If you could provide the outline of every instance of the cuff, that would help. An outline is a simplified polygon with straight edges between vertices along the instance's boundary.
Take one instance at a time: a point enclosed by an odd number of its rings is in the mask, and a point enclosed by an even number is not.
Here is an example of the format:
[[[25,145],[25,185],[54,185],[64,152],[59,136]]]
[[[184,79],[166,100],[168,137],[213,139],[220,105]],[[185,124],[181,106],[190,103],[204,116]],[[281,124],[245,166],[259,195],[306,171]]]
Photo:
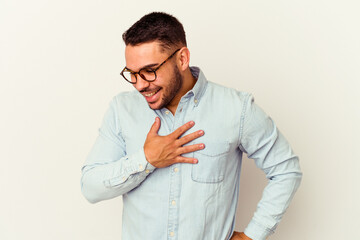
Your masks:
[[[246,235],[254,240],[266,240],[266,237],[272,234],[274,232],[260,225],[252,220],[246,228],[244,232],[245,234]]]
[[[140,174],[138,176],[146,177],[148,175],[153,172],[156,168],[147,161],[145,157],[144,150],[142,149],[129,156],[127,156],[122,160],[124,161],[119,161],[116,163],[119,169],[123,168],[122,172],[117,175],[116,176],[104,181],[104,185],[109,188],[115,187],[127,181],[131,175],[138,174]]]
[[[144,149],[141,149],[141,150],[135,153],[132,157],[132,158],[134,161],[133,168],[133,172],[144,172],[147,174],[149,174],[155,170],[156,168],[147,161],[145,156]]]

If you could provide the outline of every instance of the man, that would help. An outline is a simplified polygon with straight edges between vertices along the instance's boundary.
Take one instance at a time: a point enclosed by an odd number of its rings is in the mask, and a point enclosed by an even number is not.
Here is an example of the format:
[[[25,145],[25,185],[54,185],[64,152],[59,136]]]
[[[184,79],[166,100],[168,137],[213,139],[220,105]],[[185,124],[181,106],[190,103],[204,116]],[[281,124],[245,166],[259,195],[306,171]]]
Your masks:
[[[114,98],[105,116],[96,141],[82,170],[82,193],[92,203],[116,197],[123,196],[123,240],[139,240],[148,239],[211,240],[246,239],[263,240],[274,231],[299,185],[302,176],[299,166],[298,159],[271,119],[255,104],[251,95],[208,82],[199,68],[189,66],[190,54],[186,44],[185,32],[180,22],[171,15],[155,12],[144,16],[124,33],[126,66],[121,73],[125,80],[131,83],[137,91],[121,93]],[[239,179],[243,152],[256,161],[256,165],[264,171],[269,180],[253,218],[244,232],[234,232],[235,216],[239,192]]]

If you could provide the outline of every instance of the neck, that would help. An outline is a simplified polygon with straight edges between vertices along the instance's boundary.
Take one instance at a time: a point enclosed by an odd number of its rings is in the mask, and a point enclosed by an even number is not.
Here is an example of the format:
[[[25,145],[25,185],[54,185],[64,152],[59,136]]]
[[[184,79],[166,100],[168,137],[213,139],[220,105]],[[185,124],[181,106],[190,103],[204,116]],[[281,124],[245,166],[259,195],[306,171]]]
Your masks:
[[[183,81],[182,86],[178,93],[167,107],[173,115],[175,114],[176,110],[181,99],[185,94],[193,88],[197,80],[191,73],[190,68],[187,68],[183,73]]]

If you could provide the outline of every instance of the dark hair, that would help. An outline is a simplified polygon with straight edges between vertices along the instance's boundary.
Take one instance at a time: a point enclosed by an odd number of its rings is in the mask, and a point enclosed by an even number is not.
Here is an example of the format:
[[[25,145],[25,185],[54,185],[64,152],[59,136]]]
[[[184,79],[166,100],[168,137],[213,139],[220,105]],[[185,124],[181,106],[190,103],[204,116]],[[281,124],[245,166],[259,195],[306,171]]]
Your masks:
[[[139,44],[144,43],[155,41],[159,41],[162,47],[166,49],[171,49],[175,46],[178,47],[182,46],[186,46],[186,38],[184,29],[181,23],[173,16],[169,14],[161,12],[153,12],[144,16],[130,27],[127,31],[124,32],[122,36],[124,41],[126,45],[132,45],[134,46]]]

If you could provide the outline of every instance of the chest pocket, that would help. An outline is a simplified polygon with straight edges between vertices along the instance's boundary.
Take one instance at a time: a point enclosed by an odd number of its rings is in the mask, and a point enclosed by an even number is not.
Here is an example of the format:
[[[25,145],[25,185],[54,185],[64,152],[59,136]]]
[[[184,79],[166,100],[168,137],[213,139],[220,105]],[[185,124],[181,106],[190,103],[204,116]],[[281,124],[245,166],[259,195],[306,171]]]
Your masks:
[[[229,142],[223,142],[204,142],[205,146],[205,149],[198,151],[194,152],[194,158],[198,158],[198,163],[193,165],[192,166],[192,180],[197,182],[208,183],[214,183],[221,182],[224,178],[226,166],[226,160],[230,147]]]

